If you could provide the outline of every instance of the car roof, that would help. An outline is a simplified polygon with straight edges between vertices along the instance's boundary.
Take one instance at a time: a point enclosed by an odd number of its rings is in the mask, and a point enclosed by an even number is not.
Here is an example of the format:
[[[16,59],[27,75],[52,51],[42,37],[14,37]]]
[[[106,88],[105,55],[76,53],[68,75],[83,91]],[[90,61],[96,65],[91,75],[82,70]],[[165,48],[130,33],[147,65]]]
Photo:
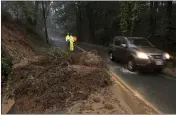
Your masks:
[[[114,36],[114,37],[113,41],[120,38],[125,38],[126,40],[131,39],[146,39],[143,37],[133,37],[129,36],[131,37],[121,36]]]
[[[122,38],[127,38],[140,39],[144,39],[144,37],[135,37],[129,36],[131,37],[123,36],[114,36],[114,38],[119,38],[124,37]]]
[[[127,37],[127,39],[146,39],[143,37]]]
[[[126,36],[114,36],[114,38],[124,37]]]

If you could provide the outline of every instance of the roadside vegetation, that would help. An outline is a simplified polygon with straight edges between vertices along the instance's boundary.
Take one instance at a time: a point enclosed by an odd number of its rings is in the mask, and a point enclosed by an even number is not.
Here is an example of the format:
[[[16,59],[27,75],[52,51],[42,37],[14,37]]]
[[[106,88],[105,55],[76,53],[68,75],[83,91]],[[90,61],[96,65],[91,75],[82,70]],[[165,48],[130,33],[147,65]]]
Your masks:
[[[12,60],[10,56],[8,56],[10,55],[6,53],[3,49],[2,47],[1,63],[1,69],[2,67],[1,72],[1,79],[2,81],[6,81],[7,80],[7,76],[9,75],[12,70]]]

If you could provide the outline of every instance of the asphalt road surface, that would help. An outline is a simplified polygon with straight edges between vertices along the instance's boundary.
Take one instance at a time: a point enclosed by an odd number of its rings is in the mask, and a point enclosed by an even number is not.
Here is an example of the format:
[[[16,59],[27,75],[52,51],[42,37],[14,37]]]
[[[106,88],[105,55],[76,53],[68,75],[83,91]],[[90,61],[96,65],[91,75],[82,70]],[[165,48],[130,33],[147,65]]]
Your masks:
[[[145,74],[134,72],[130,72],[125,68],[124,64],[120,64],[116,62],[111,62],[108,58],[108,49],[100,46],[87,44],[83,43],[80,43],[77,45],[87,51],[96,50],[97,50],[99,54],[103,57],[104,61],[107,63],[111,71],[113,71],[116,75],[120,77],[121,81],[122,80],[138,93],[141,95],[155,107],[159,110],[164,113],[171,114],[176,114],[176,79],[170,76],[162,74],[145,73]],[[63,40],[59,40],[53,39],[55,42],[56,46],[60,47],[61,48],[65,48],[66,50],[66,42]],[[77,48],[75,48],[76,50],[76,52],[80,52],[81,50]]]

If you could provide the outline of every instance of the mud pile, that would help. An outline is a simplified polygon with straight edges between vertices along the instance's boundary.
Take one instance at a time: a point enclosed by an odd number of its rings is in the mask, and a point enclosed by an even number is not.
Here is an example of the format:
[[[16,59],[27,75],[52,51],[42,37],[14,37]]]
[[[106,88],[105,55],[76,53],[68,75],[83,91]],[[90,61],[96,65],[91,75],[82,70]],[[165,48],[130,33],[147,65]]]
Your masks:
[[[31,45],[34,44],[27,39],[27,34],[23,32],[22,32],[16,28],[15,27],[13,24],[3,24],[2,27],[2,46],[6,52],[10,53],[9,54],[12,58],[13,64],[14,64],[18,63],[25,58],[27,58],[35,56],[36,54],[33,49]]]
[[[88,52],[83,52],[77,55],[77,54],[72,55],[71,57],[73,61],[73,63],[83,65],[90,67],[105,68],[106,68],[106,67],[105,63],[104,63],[102,58],[98,55],[97,51],[92,51]]]
[[[73,105],[78,101],[82,100],[86,100],[90,94],[99,90],[102,88],[107,86],[111,84],[111,81],[109,76],[104,69],[105,65],[101,58],[94,53],[88,52],[89,53],[79,54],[76,59],[81,60],[78,62],[74,60],[74,56],[70,56],[64,53],[53,53],[49,54],[39,61],[31,64],[22,68],[16,69],[11,75],[12,80],[14,84],[14,95],[17,107],[17,113],[44,113],[48,108],[56,107],[58,111],[64,111],[65,108]],[[91,57],[95,57],[96,55],[95,61],[93,58],[89,59]],[[101,65],[104,67],[100,68],[100,66]]]
[[[67,114],[132,114],[132,113],[129,107],[125,105],[120,101],[116,98],[121,94],[115,95],[113,88],[114,90],[115,85],[111,85],[95,93],[90,95],[88,99],[86,100],[81,101],[70,108],[68,108],[68,110]],[[117,87],[115,90],[117,91]],[[119,91],[118,93],[120,93]]]

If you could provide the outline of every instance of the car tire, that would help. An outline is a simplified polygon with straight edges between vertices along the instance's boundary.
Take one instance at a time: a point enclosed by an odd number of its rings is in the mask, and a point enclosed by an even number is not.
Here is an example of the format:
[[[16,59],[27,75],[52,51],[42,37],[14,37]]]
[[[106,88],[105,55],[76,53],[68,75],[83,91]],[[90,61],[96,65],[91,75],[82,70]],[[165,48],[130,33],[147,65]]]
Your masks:
[[[114,57],[112,52],[109,52],[109,59],[112,61],[114,61]]]
[[[154,72],[161,73],[162,73],[163,69],[164,68],[158,68],[154,70],[156,71]]]
[[[128,70],[133,72],[136,71],[136,64],[134,60],[135,59],[131,59],[127,61],[127,68]]]

